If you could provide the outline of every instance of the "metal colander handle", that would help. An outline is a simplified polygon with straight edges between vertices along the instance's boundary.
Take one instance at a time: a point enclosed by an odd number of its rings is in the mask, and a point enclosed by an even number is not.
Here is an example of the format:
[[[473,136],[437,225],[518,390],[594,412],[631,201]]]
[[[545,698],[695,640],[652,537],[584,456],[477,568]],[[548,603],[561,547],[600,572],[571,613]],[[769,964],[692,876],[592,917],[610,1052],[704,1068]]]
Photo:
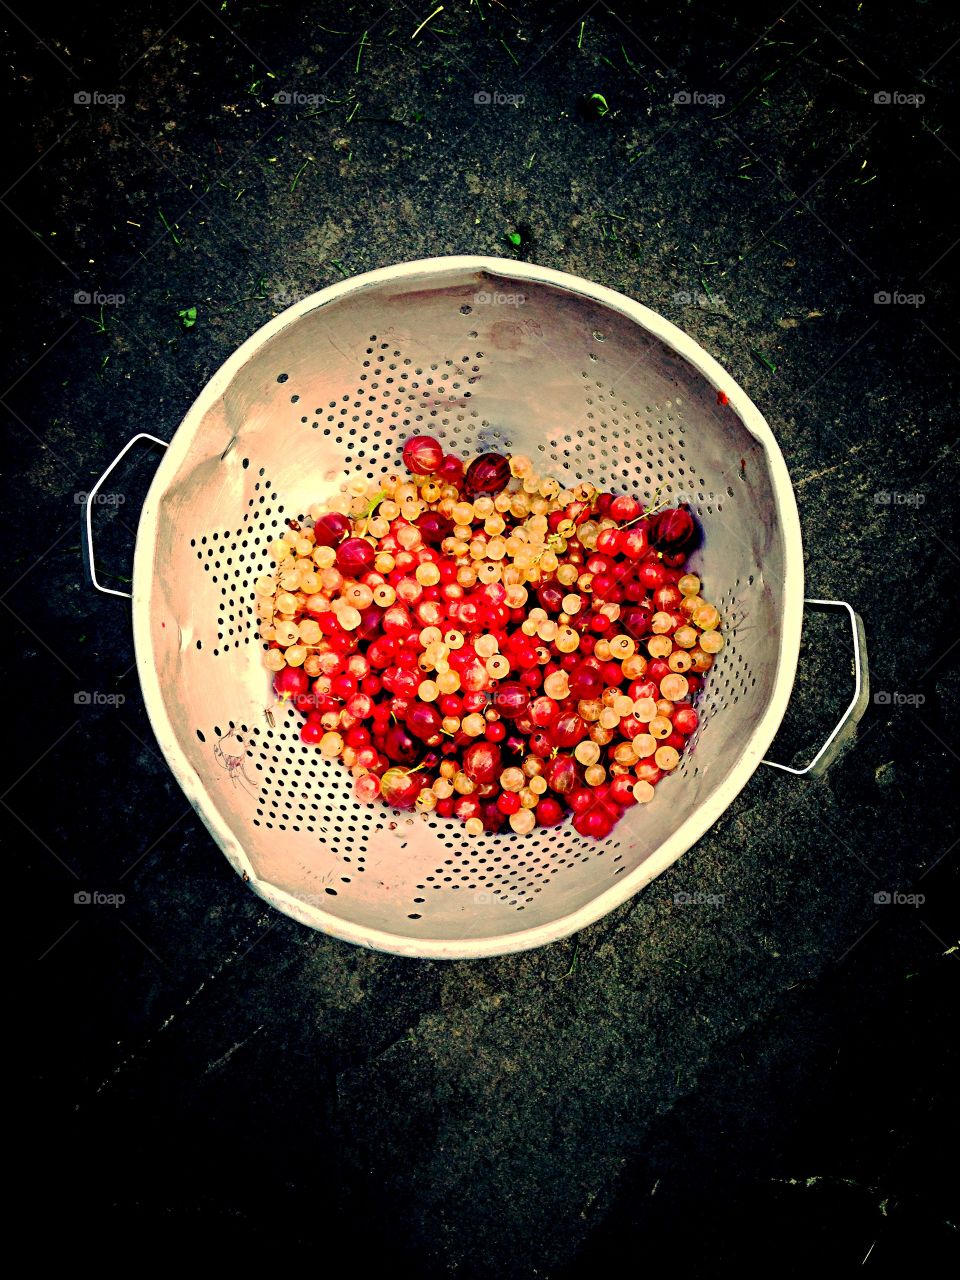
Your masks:
[[[93,586],[102,593],[132,599],[132,592],[110,588],[101,584],[97,577],[94,555],[92,519],[92,509],[97,495],[104,482],[135,444],[143,440],[159,445],[166,449],[169,443],[148,433],[142,432],[132,437],[110,463],[100,476],[96,483],[86,496],[84,504],[84,514],[85,544],[87,561]]]
[[[855,688],[852,699],[840,720],[812,760],[802,768],[794,768],[765,758],[761,763],[792,775],[816,777],[822,776],[854,736],[855,728],[865,711],[869,700],[869,675],[865,633],[862,619],[847,601],[807,598],[803,603],[814,608],[834,608],[847,610],[852,626]]]

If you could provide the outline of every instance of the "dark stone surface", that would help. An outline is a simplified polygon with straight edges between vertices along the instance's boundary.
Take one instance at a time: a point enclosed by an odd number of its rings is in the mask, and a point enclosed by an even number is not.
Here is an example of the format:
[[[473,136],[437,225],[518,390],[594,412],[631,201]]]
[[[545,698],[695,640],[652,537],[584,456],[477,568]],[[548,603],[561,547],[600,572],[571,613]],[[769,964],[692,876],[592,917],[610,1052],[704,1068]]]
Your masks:
[[[31,909],[25,954],[32,1198],[44,1248],[129,1253],[250,1260],[260,1251],[409,1264],[416,1275],[573,1277],[669,1262],[696,1276],[725,1261],[791,1274],[815,1264],[934,1264],[955,1242],[956,1209],[945,1181],[949,1081],[955,1079],[956,929],[947,907],[956,832],[956,601],[955,305],[949,288],[959,144],[946,119],[957,54],[950,5],[826,10],[803,4],[740,20],[703,5],[520,9],[480,1],[447,6],[411,41],[430,6],[159,4],[142,11],[76,5],[70,16],[4,11],[11,163],[4,232],[17,299],[7,307],[5,624],[18,640],[12,691],[18,717],[4,802]],[[801,507],[810,594],[852,599],[867,622],[874,689],[892,697],[869,708],[855,746],[820,783],[758,773],[708,836],[644,893],[574,939],[528,955],[474,963],[413,963],[349,948],[266,911],[228,869],[157,754],[135,680],[127,606],[92,592],[83,577],[75,500],[135,429],[169,437],[206,379],[244,338],[292,299],[345,275],[407,258],[471,251],[521,256],[619,288],[679,322],[735,375],[765,413],[785,451]],[[811,623],[779,757],[808,754],[846,698],[850,659],[834,621]],[[98,513],[102,564],[121,586],[152,461],[136,455],[115,485],[126,504]],[[74,905],[83,888],[125,894],[121,908]],[[126,296],[103,310],[72,301],[77,289]],[[925,894],[923,906],[876,905],[878,891]],[[274,105],[276,91],[326,95],[324,104]],[[877,291],[925,295],[922,305],[874,303]],[[123,705],[75,704],[81,690],[123,696]],[[74,103],[76,92],[125,95],[122,105]],[[716,906],[675,903],[676,892],[722,894]],[[478,92],[524,95],[523,104],[474,104]],[[874,102],[876,92],[925,95],[922,105]],[[674,102],[680,93],[725,95],[723,104]],[[186,331],[177,312],[195,305],[198,322]]]

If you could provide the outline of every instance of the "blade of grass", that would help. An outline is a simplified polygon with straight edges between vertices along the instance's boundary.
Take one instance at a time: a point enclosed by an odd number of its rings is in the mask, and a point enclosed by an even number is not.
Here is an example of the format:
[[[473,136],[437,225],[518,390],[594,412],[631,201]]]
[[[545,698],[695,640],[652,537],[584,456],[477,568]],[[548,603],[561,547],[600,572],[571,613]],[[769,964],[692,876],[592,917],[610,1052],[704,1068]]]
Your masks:
[[[357,54],[355,65],[355,74],[359,73],[362,55],[366,46],[369,32],[365,30],[361,38]]]
[[[290,188],[291,194],[295,189],[297,184],[301,176],[308,165],[314,162],[312,157],[308,156],[296,174]]]
[[[181,242],[177,236],[172,226],[168,222],[162,211],[158,207],[158,213],[161,221],[166,229],[170,234],[175,243],[179,246]]]
[[[443,11],[444,6],[441,4],[417,27],[410,38],[412,42],[436,15]]]

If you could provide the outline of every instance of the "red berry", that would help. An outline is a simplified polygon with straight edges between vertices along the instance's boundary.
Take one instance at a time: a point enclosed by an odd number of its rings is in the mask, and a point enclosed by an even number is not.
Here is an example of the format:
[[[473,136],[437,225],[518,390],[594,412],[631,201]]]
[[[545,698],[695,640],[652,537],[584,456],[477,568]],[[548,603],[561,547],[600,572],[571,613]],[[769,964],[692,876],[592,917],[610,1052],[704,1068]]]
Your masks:
[[[675,731],[682,735],[689,736],[695,731],[698,725],[698,714],[692,706],[678,706],[673,713],[673,722]]]
[[[530,701],[528,689],[517,681],[501,683],[494,691],[493,704],[501,716],[507,719],[515,719],[526,711]]]
[[[306,694],[309,688],[309,679],[302,668],[286,667],[275,674],[273,685],[276,695],[283,701],[294,700]]]
[[[317,546],[337,546],[349,532],[351,527],[348,517],[336,512],[331,512],[322,516],[315,522],[314,529],[315,542]]]
[[[503,768],[500,747],[491,741],[475,741],[463,754],[463,770],[473,782],[480,784],[493,782],[498,779]]]
[[[464,479],[464,493],[469,498],[484,495],[498,493],[505,488],[510,479],[510,465],[508,459],[502,455],[490,452],[482,455],[474,460],[467,469]]]
[[[539,802],[535,810],[535,814],[538,826],[550,827],[555,826],[563,820],[564,812],[562,805],[552,797],[544,796]]]
[[[402,454],[404,463],[408,470],[419,475],[429,475],[439,470],[443,460],[443,448],[433,437],[416,435],[410,438],[404,444]]]

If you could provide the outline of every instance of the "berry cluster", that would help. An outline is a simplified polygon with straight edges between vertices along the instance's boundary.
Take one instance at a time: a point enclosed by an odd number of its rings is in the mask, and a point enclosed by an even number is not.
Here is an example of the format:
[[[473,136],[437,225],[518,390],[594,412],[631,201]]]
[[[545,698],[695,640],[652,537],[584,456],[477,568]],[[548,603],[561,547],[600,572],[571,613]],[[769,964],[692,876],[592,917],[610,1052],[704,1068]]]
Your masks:
[[[351,769],[357,799],[459,818],[472,835],[509,826],[519,834],[560,823],[570,811],[579,834],[605,838],[629,806],[651,801],[656,784],[674,769],[699,720],[693,701],[723,642],[718,609],[702,597],[700,579],[684,567],[700,531],[686,507],[644,510],[634,497],[599,492],[587,482],[565,492],[556,479],[536,476],[530,458],[486,453],[466,466],[431,437],[415,436],[403,446],[408,478],[392,474],[375,486],[356,479],[329,506],[315,508],[270,545],[277,572],[256,582],[257,611],[276,694],[305,715],[300,738]]]

